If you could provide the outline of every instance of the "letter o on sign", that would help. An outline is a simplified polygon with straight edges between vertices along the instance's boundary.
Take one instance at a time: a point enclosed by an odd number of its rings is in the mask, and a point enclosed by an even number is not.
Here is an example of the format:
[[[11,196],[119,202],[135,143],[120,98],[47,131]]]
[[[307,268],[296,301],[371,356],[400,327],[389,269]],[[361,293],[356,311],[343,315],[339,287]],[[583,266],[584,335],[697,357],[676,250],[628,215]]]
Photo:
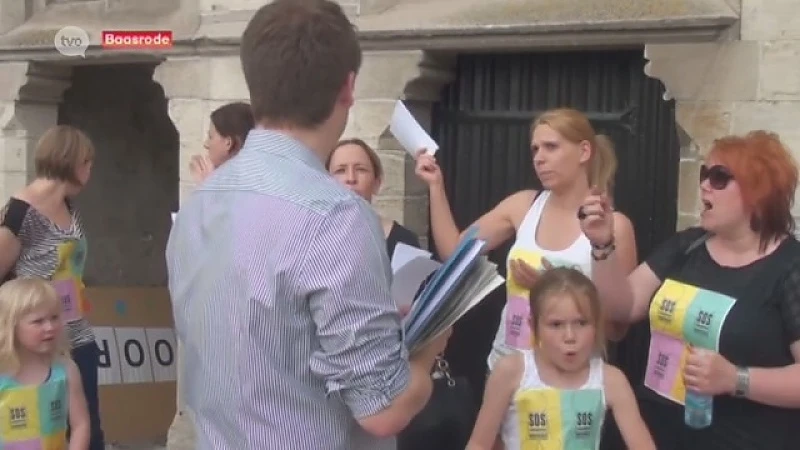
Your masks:
[[[156,359],[159,364],[163,366],[167,366],[171,365],[174,361],[174,352],[170,342],[163,339],[157,339],[154,345]]]
[[[124,347],[124,356],[128,364],[132,367],[140,367],[144,364],[145,354],[144,349],[141,343],[135,340],[130,339],[125,342]],[[132,355],[135,351],[136,355]],[[134,352],[131,351],[135,348]]]

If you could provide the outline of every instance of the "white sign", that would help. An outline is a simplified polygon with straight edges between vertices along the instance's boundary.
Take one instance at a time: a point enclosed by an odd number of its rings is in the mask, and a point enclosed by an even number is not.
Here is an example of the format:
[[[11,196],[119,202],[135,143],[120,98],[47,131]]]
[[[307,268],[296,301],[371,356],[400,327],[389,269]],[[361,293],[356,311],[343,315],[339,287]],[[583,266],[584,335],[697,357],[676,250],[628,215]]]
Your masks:
[[[163,382],[177,381],[177,344],[174,330],[170,328],[101,327],[95,327],[94,331],[100,352],[99,359],[98,384],[103,385]]]

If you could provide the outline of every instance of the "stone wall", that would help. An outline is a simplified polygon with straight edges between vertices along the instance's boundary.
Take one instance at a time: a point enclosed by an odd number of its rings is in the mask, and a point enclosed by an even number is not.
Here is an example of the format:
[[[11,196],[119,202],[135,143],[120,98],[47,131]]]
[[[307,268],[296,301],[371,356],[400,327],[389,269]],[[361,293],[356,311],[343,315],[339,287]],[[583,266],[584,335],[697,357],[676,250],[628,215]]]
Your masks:
[[[170,59],[156,68],[154,78],[163,88],[167,97],[169,114],[179,134],[179,174],[181,199],[192,190],[193,186],[188,167],[192,156],[204,152],[203,145],[208,132],[210,112],[227,103],[235,101],[249,101],[249,96],[241,69],[238,55],[211,57],[190,57]]]
[[[677,121],[686,134],[681,163],[679,207],[679,230],[697,222],[699,207],[698,177],[701,160],[714,138],[731,133],[742,134],[754,129],[767,129],[779,134],[792,151],[796,158],[800,159],[800,70],[800,19],[797,15],[797,2],[793,0],[742,0],[740,29],[741,39],[709,44],[650,45],[646,49],[646,55],[650,61],[648,73],[664,82],[671,96],[677,100]],[[800,216],[800,206],[795,206],[795,217]]]

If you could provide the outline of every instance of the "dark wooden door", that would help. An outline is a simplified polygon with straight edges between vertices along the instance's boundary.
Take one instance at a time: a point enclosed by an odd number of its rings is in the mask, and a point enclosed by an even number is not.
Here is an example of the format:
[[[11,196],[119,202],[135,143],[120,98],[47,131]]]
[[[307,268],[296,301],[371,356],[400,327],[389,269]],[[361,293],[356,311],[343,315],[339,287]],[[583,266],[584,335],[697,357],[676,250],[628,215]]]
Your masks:
[[[647,256],[654,247],[674,233],[676,224],[679,147],[672,102],[664,101],[661,83],[644,75],[642,49],[632,51],[464,55],[457,60],[457,80],[446,88],[434,112],[433,133],[441,148],[437,156],[445,176],[447,193],[458,225],[463,229],[510,194],[521,189],[540,186],[533,170],[529,146],[531,121],[537,113],[551,108],[569,106],[585,111],[598,132],[609,135],[615,143],[619,166],[616,178],[615,199],[617,208],[629,216],[635,227],[640,259]],[[485,377],[485,360],[498,325],[505,298],[504,289],[499,289],[457,324],[447,355],[454,372],[468,377],[481,393]],[[612,350],[615,363],[623,368],[633,383],[640,382],[644,368],[649,333],[646,325],[640,324],[632,329],[625,341]],[[490,258],[500,266],[504,275],[509,243],[491,253]]]

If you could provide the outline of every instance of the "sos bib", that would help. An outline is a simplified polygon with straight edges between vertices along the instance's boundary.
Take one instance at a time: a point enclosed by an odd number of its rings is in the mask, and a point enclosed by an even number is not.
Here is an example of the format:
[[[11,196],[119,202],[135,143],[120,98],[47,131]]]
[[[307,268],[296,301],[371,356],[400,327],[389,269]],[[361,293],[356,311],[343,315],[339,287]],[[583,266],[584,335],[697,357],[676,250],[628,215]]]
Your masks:
[[[726,317],[737,300],[729,296],[673,280],[667,278],[656,293],[650,306],[649,313],[651,328],[651,336],[644,385],[663,397],[680,404],[685,404],[685,386],[683,382],[683,371],[690,346],[712,350],[718,353],[720,336]]]
[[[66,373],[63,365],[54,363],[47,381],[37,386],[22,385],[9,377],[0,377],[0,422],[2,429],[2,436],[0,436],[0,448],[7,450],[67,450],[66,432],[68,411],[67,382]]]
[[[550,196],[550,191],[540,191],[519,227],[516,239],[508,255],[506,281],[507,300],[501,315],[501,320],[487,361],[490,370],[499,358],[517,350],[523,350],[531,348],[529,292],[515,280],[510,269],[510,262],[519,258],[537,270],[542,268],[542,258],[547,259],[552,265],[574,267],[588,276],[591,272],[591,245],[583,233],[566,249],[555,251],[542,248],[536,243],[536,234],[545,205]]]
[[[594,358],[591,363],[589,377],[583,388],[572,390],[558,389],[550,387],[543,383],[539,377],[531,351],[525,351],[525,373],[522,378],[520,387],[515,394],[503,425],[502,435],[506,450],[597,450],[599,447],[606,408],[603,386],[603,361],[599,358]]]
[[[57,246],[58,260],[56,268],[51,279],[52,284],[62,300],[64,320],[70,322],[81,319],[87,311],[87,303],[84,296],[85,285],[82,280],[85,266],[87,247],[87,242],[85,238],[64,241]]]
[[[507,301],[502,324],[505,328],[505,346],[517,349],[530,349],[535,344],[530,323],[530,291],[521,285],[514,279],[509,266],[507,273]],[[509,260],[520,260],[537,270],[544,269],[541,253],[518,249],[514,249],[509,254]],[[568,261],[545,257],[553,267],[569,267],[581,270],[580,266]]]

